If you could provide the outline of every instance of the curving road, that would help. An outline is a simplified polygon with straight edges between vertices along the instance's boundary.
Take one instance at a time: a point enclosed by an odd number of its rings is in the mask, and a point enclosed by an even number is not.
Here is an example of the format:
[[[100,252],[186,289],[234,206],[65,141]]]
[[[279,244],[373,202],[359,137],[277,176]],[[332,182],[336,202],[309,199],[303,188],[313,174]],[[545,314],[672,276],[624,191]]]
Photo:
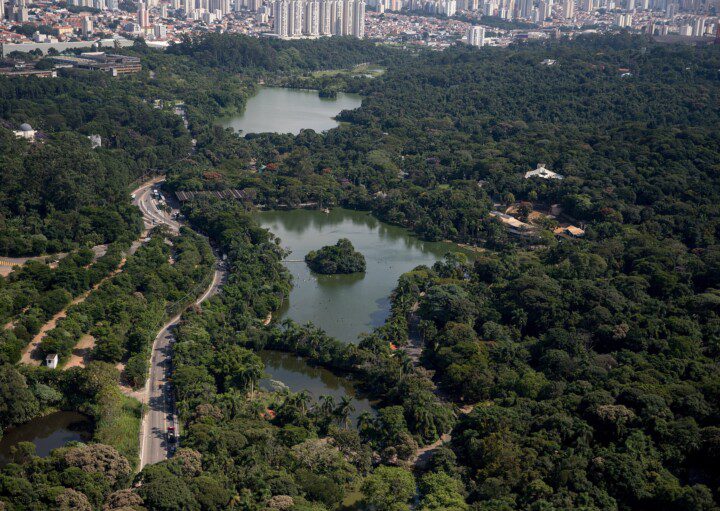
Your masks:
[[[144,184],[132,192],[134,196],[133,202],[141,211],[146,229],[150,229],[160,224],[166,224],[173,232],[177,233],[180,228],[180,223],[172,219],[168,213],[159,209],[157,204],[153,197],[152,192],[155,187],[164,180],[161,177]]]
[[[179,426],[172,388],[169,378],[172,372],[172,344],[174,340],[171,330],[180,321],[181,313],[166,322],[161,329],[153,342],[148,379],[144,391],[144,401],[148,406],[141,425],[140,454],[140,471],[145,465],[155,463],[169,458],[172,454],[174,445],[167,440],[168,427],[174,426],[179,434]],[[179,231],[180,223],[172,219],[166,212],[159,210],[152,194],[152,188],[163,180],[159,179],[145,184],[133,192],[135,196],[133,202],[142,212],[146,228],[149,229],[159,224],[166,224],[174,233]],[[202,295],[194,302],[197,306],[218,292],[225,280],[226,272],[222,263],[217,262],[212,281]]]

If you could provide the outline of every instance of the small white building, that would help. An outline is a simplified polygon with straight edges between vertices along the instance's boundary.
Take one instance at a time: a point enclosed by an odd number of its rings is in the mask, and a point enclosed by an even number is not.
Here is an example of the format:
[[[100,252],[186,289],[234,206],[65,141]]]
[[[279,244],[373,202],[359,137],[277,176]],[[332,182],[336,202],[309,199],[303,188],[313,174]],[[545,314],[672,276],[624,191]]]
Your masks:
[[[94,149],[102,146],[102,140],[101,135],[97,134],[93,134],[86,137],[90,140],[91,144],[91,148]]]
[[[20,125],[19,130],[14,130],[14,134],[19,138],[23,138],[32,141],[35,139],[36,132],[28,123],[24,123]]]
[[[53,369],[57,368],[59,361],[59,355],[57,354],[51,354],[47,355],[45,360],[46,364],[48,368]]]
[[[539,177],[545,179],[563,179],[563,176],[559,174],[549,170],[545,167],[543,163],[539,163],[537,169],[529,171],[525,173],[524,178],[528,179],[532,177]]]

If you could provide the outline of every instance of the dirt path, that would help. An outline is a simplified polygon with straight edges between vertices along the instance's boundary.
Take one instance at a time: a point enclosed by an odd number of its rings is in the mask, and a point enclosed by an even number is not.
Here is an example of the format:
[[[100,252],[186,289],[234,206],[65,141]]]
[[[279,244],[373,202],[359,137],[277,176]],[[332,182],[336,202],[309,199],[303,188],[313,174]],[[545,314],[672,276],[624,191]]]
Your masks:
[[[88,290],[71,301],[69,305],[59,312],[54,315],[49,321],[45,323],[31,341],[24,351],[21,358],[21,363],[25,364],[38,366],[42,364],[43,360],[40,354],[39,348],[47,333],[56,327],[59,320],[66,317],[68,309],[73,306],[83,302],[92,292],[96,290],[105,282],[121,272],[126,261],[124,257],[117,268]]]
[[[89,334],[84,334],[73,350],[71,355],[67,362],[63,367],[64,370],[74,367],[84,367],[90,361],[90,354],[95,345],[95,338]]]
[[[94,286],[90,289],[74,299],[70,304],[61,311],[56,314],[45,324],[41,328],[28,345],[24,351],[21,358],[21,363],[32,365],[41,365],[43,361],[39,354],[39,347],[45,337],[49,331],[56,327],[58,321],[66,316],[68,308],[84,301],[90,294],[101,286],[104,282],[122,272],[127,259],[125,256],[116,269],[107,275]],[[79,362],[75,358],[75,351],[85,349],[81,345],[84,339],[86,343],[90,342],[83,336],[75,348],[71,357],[71,361],[76,364],[83,365],[87,362],[85,354],[79,355],[81,359]],[[129,251],[129,255],[133,255],[142,244],[142,240],[147,236],[149,230],[146,226],[143,230],[139,238],[132,243]],[[162,180],[162,178],[155,178],[143,184],[132,193],[137,194],[142,190]],[[100,245],[92,248],[95,253],[95,259],[105,254],[107,250],[107,245]],[[20,260],[13,260],[14,263]],[[139,200],[135,200],[136,205]],[[7,324],[4,328],[8,328]],[[70,367],[66,363],[66,367]]]
[[[21,359],[21,363],[31,365],[39,366],[43,361],[39,353],[39,347],[48,332],[55,328],[58,321],[67,316],[67,307],[61,311],[57,313],[46,323],[42,326],[37,334],[33,338],[23,353]],[[70,306],[83,301],[89,292],[87,292],[82,295],[71,302]]]
[[[427,466],[433,455],[435,450],[444,444],[450,442],[452,438],[450,434],[446,433],[441,436],[442,437],[433,443],[418,449],[413,460],[410,461],[415,470],[424,470]]]
[[[422,367],[421,358],[424,347],[424,344],[417,329],[418,318],[416,313],[419,307],[419,300],[411,305],[409,323],[409,345],[404,349],[416,367]],[[432,458],[436,449],[452,440],[451,433],[445,433],[438,440],[433,443],[418,449],[414,456],[410,461],[412,467],[418,471],[422,471],[427,468],[428,463]],[[473,409],[475,405],[471,404],[462,407],[458,410],[461,415],[469,414]],[[440,390],[436,388],[435,393],[443,402],[449,402],[448,398]],[[424,291],[420,296],[424,296]],[[435,371],[430,371],[431,375]]]
[[[441,438],[431,444],[418,449],[414,457],[410,462],[414,469],[418,471],[422,471],[426,469],[436,450],[443,445],[451,442],[452,438],[451,433],[446,433],[441,436]],[[459,409],[460,414],[465,415],[470,413],[473,409],[475,405],[467,405]]]

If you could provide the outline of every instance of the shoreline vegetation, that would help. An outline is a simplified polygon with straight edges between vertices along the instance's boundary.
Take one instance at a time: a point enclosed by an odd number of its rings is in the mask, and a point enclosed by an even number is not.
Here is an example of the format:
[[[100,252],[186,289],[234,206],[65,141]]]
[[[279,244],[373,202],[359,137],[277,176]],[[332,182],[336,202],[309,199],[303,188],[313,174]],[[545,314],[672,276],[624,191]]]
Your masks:
[[[251,205],[202,196],[182,206],[183,214],[226,255],[229,274],[222,293],[185,312],[175,334],[172,376],[183,438],[174,458],[142,469],[131,487],[137,407],[118,396],[116,368],[99,360],[64,372],[16,365],[18,336],[2,329],[0,388],[2,427],[25,422],[49,407],[83,411],[94,417],[102,443],[58,449],[45,461],[23,451],[1,472],[0,500],[7,505],[41,510],[123,508],[194,511],[232,506],[259,510],[335,511],[346,496],[361,488],[360,505],[382,511],[476,511],[556,509],[631,511],[651,508],[711,511],[720,500],[717,464],[720,392],[717,384],[720,278],[718,149],[720,48],[659,45],[644,37],[624,34],[533,42],[509,47],[407,52],[349,38],[287,42],[216,33],[184,41],[159,54],[139,42],[127,51],[142,57],[143,72],[116,80],[104,74],[63,71],[53,80],[0,79],[0,116],[12,126],[27,122],[45,132],[39,145],[20,140],[0,127],[4,194],[0,205],[0,253],[22,255],[128,239],[140,218],[127,204],[126,184],[151,168],[166,168],[168,192],[244,190],[268,208],[314,203],[370,211],[382,221],[406,227],[422,238],[488,247],[471,261],[455,254],[402,275],[391,297],[391,317],[356,345],[344,345],[313,325],[261,323],[280,307],[292,287],[278,240],[246,214]],[[168,251],[181,250],[158,240],[137,260],[158,271],[123,272],[104,307],[84,311],[57,341],[62,345],[91,324],[99,355],[111,361],[136,352],[138,368],[146,361],[146,334],[169,300],[191,286],[204,266],[203,248],[186,237],[179,269],[167,267]],[[339,114],[340,126],[325,133],[233,135],[210,122],[223,110],[244,105],[258,78],[277,74],[324,91],[342,90],[363,95],[362,107]],[[368,395],[379,398],[376,411],[351,424],[352,400],[257,390],[264,366],[256,353],[263,348],[283,350],[362,381]],[[0,314],[8,320],[52,315],[53,293],[82,273],[31,265],[20,280],[0,279]],[[376,61],[386,72],[373,78],[313,73],[352,66]],[[448,437],[416,474],[407,469],[416,452]],[[525,175],[542,164],[562,179]],[[91,150],[86,136],[100,132],[104,146]],[[167,106],[183,100],[187,124]],[[516,220],[514,233],[496,214],[500,209]],[[575,226],[570,235],[553,231],[566,223]],[[15,322],[31,333],[35,320]],[[71,289],[87,289],[82,275]]]
[[[316,251],[312,251],[307,254],[304,259],[310,269],[315,272],[321,274],[343,274],[364,273],[366,269],[366,262],[364,256],[355,250],[351,242],[346,238],[340,238],[336,244],[323,247]]]

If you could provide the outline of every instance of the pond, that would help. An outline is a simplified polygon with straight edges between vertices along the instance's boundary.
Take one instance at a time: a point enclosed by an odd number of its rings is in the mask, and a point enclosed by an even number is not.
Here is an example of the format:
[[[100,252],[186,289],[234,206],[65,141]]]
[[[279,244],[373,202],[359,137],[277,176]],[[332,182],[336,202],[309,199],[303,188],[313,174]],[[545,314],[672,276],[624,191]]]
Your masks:
[[[36,454],[41,457],[47,456],[52,450],[63,446],[67,443],[73,441],[87,442],[91,437],[91,423],[88,417],[79,413],[73,412],[60,411],[36,418],[24,424],[6,430],[0,443],[0,466],[5,466],[10,460],[11,448],[21,442],[33,442],[36,447]]]
[[[336,127],[340,124],[333,118],[343,110],[351,110],[361,106],[361,98],[358,94],[338,93],[337,98],[321,98],[316,90],[293,89],[278,87],[261,87],[258,93],[249,99],[244,110],[241,114],[219,120],[219,124],[224,127],[230,127],[244,135],[248,133],[262,133],[266,132],[298,134],[302,129],[312,129],[319,133]]]
[[[280,238],[282,246],[292,251],[288,259],[302,262],[285,262],[293,277],[293,287],[288,300],[277,314],[279,319],[290,318],[301,324],[311,321],[331,335],[347,343],[356,343],[360,334],[371,331],[385,322],[390,312],[390,295],[402,274],[420,265],[431,265],[451,250],[458,251],[458,247],[450,243],[421,241],[405,229],[380,222],[368,213],[337,208],[327,213],[312,210],[270,211],[257,214],[260,224]],[[336,243],[339,238],[348,238],[359,252],[365,256],[367,267],[365,274],[339,275],[321,275],[311,272],[303,260],[306,254],[323,246]]]
[[[265,364],[265,372],[270,376],[261,381],[261,387],[267,390],[277,390],[283,386],[288,387],[290,391],[297,392],[307,390],[315,403],[322,395],[331,395],[338,405],[343,395],[353,398],[353,405],[355,409],[350,415],[354,425],[358,416],[367,411],[372,412],[372,403],[367,399],[358,395],[354,385],[348,379],[336,375],[324,368],[311,366],[302,358],[292,354],[266,350],[259,354]]]

